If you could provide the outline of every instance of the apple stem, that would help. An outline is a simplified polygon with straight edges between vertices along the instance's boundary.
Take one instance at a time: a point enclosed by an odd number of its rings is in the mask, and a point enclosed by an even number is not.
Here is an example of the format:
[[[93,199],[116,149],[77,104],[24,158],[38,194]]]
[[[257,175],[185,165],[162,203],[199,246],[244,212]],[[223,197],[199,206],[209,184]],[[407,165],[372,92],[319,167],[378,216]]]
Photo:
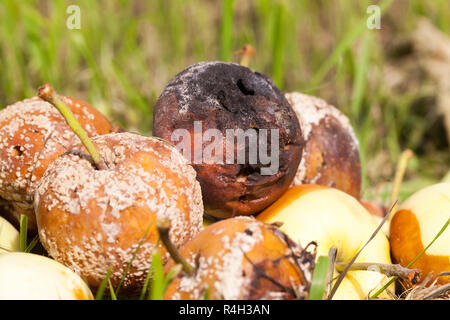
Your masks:
[[[389,207],[393,207],[392,212],[396,213],[396,207],[398,206],[394,203],[397,201],[400,187],[407,167],[409,162],[413,156],[415,154],[409,149],[405,149],[402,153],[396,168],[396,171],[394,179],[392,192],[391,194]]]
[[[38,88],[39,91],[38,96],[42,99],[53,105],[61,114],[71,129],[76,134],[83,144],[92,158],[94,163],[99,170],[103,170],[108,169],[104,161],[101,157],[98,151],[85,131],[75,117],[71,111],[55,91],[52,86],[48,82],[44,85]]]
[[[398,277],[409,281],[413,284],[420,282],[422,270],[416,269],[411,269],[403,267],[398,264],[393,264],[371,263],[353,263],[350,268],[350,270],[361,270],[376,271],[380,273],[384,274],[389,277]],[[347,264],[338,262],[334,265],[336,265],[336,269],[340,272],[344,270]]]
[[[251,58],[255,53],[255,50],[251,45],[247,44],[243,46],[243,48],[235,52],[238,54],[243,56],[242,57],[240,61],[240,65],[247,67],[249,66]]]
[[[191,274],[194,272],[194,268],[183,258],[171,240],[169,236],[169,232],[171,227],[171,221],[167,218],[158,218],[156,222],[156,226],[160,236],[160,239],[172,258],[175,262],[182,265],[183,269],[187,274]]]

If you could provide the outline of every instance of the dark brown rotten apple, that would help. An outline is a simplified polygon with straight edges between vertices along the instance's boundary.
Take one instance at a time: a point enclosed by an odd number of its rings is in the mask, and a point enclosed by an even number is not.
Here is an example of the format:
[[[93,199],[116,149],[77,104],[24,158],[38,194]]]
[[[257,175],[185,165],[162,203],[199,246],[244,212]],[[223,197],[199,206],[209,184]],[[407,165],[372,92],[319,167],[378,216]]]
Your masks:
[[[30,231],[36,232],[36,223],[33,206],[33,199],[36,186],[50,163],[67,150],[69,146],[79,141],[59,112],[50,104],[38,97],[33,98],[18,102],[0,111],[0,205],[6,217],[18,227],[21,213],[28,216],[28,226]],[[71,111],[90,137],[111,132],[113,128],[107,119],[93,107],[82,101],[67,97],[62,97],[63,101],[67,104]]]
[[[241,299],[303,299],[307,298],[311,282],[315,253],[304,249],[290,239],[275,226],[259,222],[251,217],[236,217],[218,222],[206,228],[190,241],[180,248],[180,253],[194,269],[190,272],[183,271],[172,281],[164,295],[164,299],[204,299],[207,294],[212,299],[228,299],[232,300]],[[167,272],[173,267],[174,263],[171,259],[166,268]]]
[[[318,98],[295,92],[286,94],[287,99],[297,114],[303,134],[304,143],[303,155],[294,180],[293,185],[297,186],[303,184],[318,184],[337,188],[359,199],[361,190],[361,168],[358,141],[348,119],[343,113],[323,100]]]
[[[174,77],[159,98],[154,109],[153,134],[175,144],[191,162],[198,174],[198,179],[201,184],[205,210],[210,215],[221,218],[258,213],[275,201],[286,191],[293,179],[302,155],[302,141],[300,127],[296,115],[285,98],[268,77],[237,64],[220,62],[202,62],[189,67]],[[209,147],[218,141],[219,147],[210,152],[214,159],[205,159]],[[271,161],[264,160],[261,156],[263,142],[267,142],[267,155]],[[257,137],[252,144],[251,139],[239,140],[246,133],[256,133]],[[216,137],[207,139],[209,129],[213,129],[220,134],[221,139]],[[246,157],[243,161],[238,161],[240,153]],[[276,169],[268,174],[265,170],[269,168]],[[180,132],[187,134],[180,137]],[[226,157],[231,154],[231,161]],[[251,161],[252,155],[257,157]]]

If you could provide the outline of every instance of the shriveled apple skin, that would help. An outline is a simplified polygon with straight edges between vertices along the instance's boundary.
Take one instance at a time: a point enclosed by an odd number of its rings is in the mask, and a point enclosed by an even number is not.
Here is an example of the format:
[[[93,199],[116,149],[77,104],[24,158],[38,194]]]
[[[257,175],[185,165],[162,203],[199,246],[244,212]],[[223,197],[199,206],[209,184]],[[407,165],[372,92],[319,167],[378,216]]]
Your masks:
[[[204,299],[207,293],[211,299],[243,300],[250,299],[291,299],[296,298],[303,299],[307,298],[312,274],[312,263],[315,259],[308,250],[304,250],[280,231],[277,227],[259,222],[251,217],[236,217],[217,222],[206,228],[190,241],[180,248],[180,253],[195,268],[195,272],[191,275],[183,273],[173,280],[164,295],[164,299]],[[166,267],[166,272],[173,266],[174,262],[170,261]]]
[[[81,274],[93,288],[97,288],[104,278],[109,267],[112,267],[111,282],[117,288],[131,260],[136,255],[122,285],[123,289],[134,293],[143,286],[151,263],[152,251],[157,247],[161,248],[163,262],[168,261],[167,253],[160,242],[155,220],[161,217],[171,220],[172,228],[170,234],[172,241],[178,248],[201,230],[203,211],[200,186],[195,178],[196,174],[185,158],[170,144],[161,140],[129,133],[116,133],[96,137],[92,139],[108,169],[97,170],[83,146],[78,145],[52,163],[42,179],[36,191],[35,204],[40,239],[46,249],[53,258]]]
[[[339,110],[322,99],[297,92],[286,93],[287,99],[296,113],[299,120],[304,142],[302,158],[292,185],[296,186],[304,184],[317,184],[337,188],[359,199],[361,192],[361,167],[359,151],[359,142],[348,118]]]
[[[21,214],[28,215],[28,231],[36,234],[37,228],[33,205],[34,193],[39,182],[47,168],[55,159],[66,151],[71,145],[79,143],[79,140],[67,124],[65,120],[55,107],[38,97],[34,97],[13,104],[0,111],[0,213],[18,228]],[[90,137],[109,133],[114,129],[108,120],[96,109],[83,101],[63,96],[63,100]]]
[[[267,76],[234,63],[216,62],[201,62],[188,67],[175,76],[169,83],[159,98],[154,108],[153,134],[189,149],[186,141],[176,141],[172,135],[175,130],[185,129],[189,132],[192,141],[188,141],[192,150],[190,160],[198,174],[198,179],[201,184],[205,210],[208,214],[220,218],[227,218],[238,215],[250,215],[260,212],[271,204],[285,192],[292,181],[301,158],[303,142],[300,128],[297,117],[284,96]],[[260,160],[255,163],[250,163],[248,154],[243,164],[235,162],[229,163],[207,162],[195,163],[194,153],[210,144],[206,140],[203,145],[194,145],[195,133],[195,121],[201,121],[203,132],[209,129],[218,129],[225,139],[227,130],[239,129],[246,131],[250,129],[255,131],[268,130],[267,141],[270,155],[271,149],[271,129],[278,130],[279,167],[276,173],[268,175],[261,175],[261,168],[268,166]],[[223,141],[223,156],[230,152],[237,159],[237,143],[230,147],[228,142]],[[249,151],[248,142],[245,147],[246,155]]]

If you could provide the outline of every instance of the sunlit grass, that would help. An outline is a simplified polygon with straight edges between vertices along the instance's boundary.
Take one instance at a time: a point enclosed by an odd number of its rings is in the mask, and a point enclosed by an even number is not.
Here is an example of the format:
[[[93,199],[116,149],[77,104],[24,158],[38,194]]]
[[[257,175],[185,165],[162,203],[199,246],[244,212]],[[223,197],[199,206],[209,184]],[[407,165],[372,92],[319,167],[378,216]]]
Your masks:
[[[367,6],[375,2],[367,0],[354,2],[344,0],[330,1],[259,0],[251,1],[222,0],[217,2],[204,0],[106,1],[79,0],[75,3],[81,7],[81,30],[66,29],[67,0],[1,0],[0,5],[0,106],[5,106],[18,100],[35,95],[38,86],[48,81],[62,93],[85,99],[125,129],[151,134],[152,108],[165,85],[178,72],[190,64],[204,60],[218,60],[237,61],[234,51],[249,43],[257,50],[250,66],[254,69],[267,74],[285,91],[299,90],[325,98],[349,115],[360,139],[363,158],[365,195],[369,197],[376,192],[370,189],[391,177],[388,169],[386,174],[367,175],[376,159],[385,159],[385,167],[393,169],[398,156],[406,147],[414,150],[417,156],[406,179],[410,186],[421,186],[421,181],[438,182],[448,170],[448,149],[443,149],[426,133],[435,125],[423,115],[412,109],[412,104],[420,98],[426,98],[426,93],[421,90],[394,95],[387,90],[380,69],[386,64],[381,30],[366,30]],[[387,21],[394,18],[402,33],[407,34],[413,30],[419,18],[427,16],[444,32],[450,33],[450,4],[445,0],[426,2],[420,0],[398,1],[383,0],[378,2],[387,15],[395,13],[395,5],[406,8],[394,17],[382,18],[382,28],[386,28]],[[399,193],[406,196],[412,188]]]

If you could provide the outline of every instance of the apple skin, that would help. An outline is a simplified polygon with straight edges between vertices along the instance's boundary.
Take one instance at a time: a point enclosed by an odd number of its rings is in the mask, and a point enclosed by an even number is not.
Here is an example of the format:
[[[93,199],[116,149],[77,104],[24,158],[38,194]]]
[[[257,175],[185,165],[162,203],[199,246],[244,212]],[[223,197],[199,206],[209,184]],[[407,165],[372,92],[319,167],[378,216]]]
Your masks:
[[[391,220],[390,229],[390,239],[393,261],[405,266],[415,259],[434,238],[450,217],[450,183],[440,183],[425,188],[418,191],[409,197],[400,207]],[[447,228],[436,241],[411,267],[423,270],[423,278],[432,272],[435,280],[438,274],[442,272],[450,272],[450,228]],[[443,276],[438,278],[438,283],[443,284],[450,283],[450,276]],[[408,287],[412,285],[404,281],[403,283]]]
[[[218,61],[198,62],[188,67],[176,75],[168,84],[158,99],[153,109],[153,134],[170,142],[185,150],[191,150],[190,155],[186,154],[197,173],[197,178],[201,185],[205,210],[209,215],[219,218],[228,218],[240,215],[250,215],[258,213],[265,209],[286,191],[292,182],[301,158],[303,144],[301,132],[297,117],[284,96],[268,77],[238,64]],[[261,174],[262,169],[268,166],[259,159],[253,163],[247,155],[242,163],[235,161],[209,161],[205,159],[196,162],[195,153],[205,151],[210,142],[194,142],[209,129],[217,130],[226,138],[226,131],[236,129],[258,131],[268,130],[268,148],[272,148],[272,128],[278,132],[278,159],[279,165],[276,173],[268,175]],[[232,144],[224,139],[218,144],[223,155],[232,154],[236,159],[239,149],[249,153],[251,149],[248,142],[244,145]],[[188,138],[178,140],[173,133],[181,128],[190,133]],[[195,121],[201,122],[202,132],[195,132]]]
[[[19,251],[20,247],[19,232],[15,229],[13,225],[11,224],[5,219],[0,216],[0,254],[2,253],[14,251]]]
[[[65,120],[56,108],[38,97],[34,97],[13,104],[0,111],[0,162],[0,211],[15,227],[19,227],[21,213],[28,216],[28,230],[30,234],[35,234],[37,230],[36,220],[33,205],[34,192],[42,176],[50,164],[73,144],[77,144],[79,140],[67,124]],[[96,109],[83,101],[68,97],[62,96],[63,100],[87,133],[89,137],[105,134],[115,130],[108,120]]]
[[[50,258],[30,253],[15,252],[0,254],[0,300],[93,300],[93,296],[89,288],[86,284],[78,275],[68,268]]]
[[[171,145],[159,139],[128,133],[114,133],[91,138],[109,169],[97,170],[83,146],[77,145],[51,164],[42,179],[36,191],[35,206],[40,239],[44,247],[53,258],[81,274],[93,289],[101,284],[109,267],[112,266],[111,283],[117,287],[140,243],[140,247],[123,282],[122,292],[136,293],[143,286],[151,261],[152,251],[157,247],[161,248],[163,262],[168,261],[167,253],[160,242],[156,224],[158,217],[168,218],[172,225],[170,236],[173,243],[178,247],[190,239],[201,230],[203,211],[200,186],[196,179],[195,170],[188,164],[186,159]]]
[[[363,200],[360,200],[360,202],[369,213],[373,215],[376,219],[381,221],[387,214],[387,208],[374,202],[367,201]]]
[[[207,290],[211,299],[241,300],[270,299],[303,299],[307,297],[311,279],[314,257],[309,250],[304,250],[280,231],[277,227],[257,221],[252,217],[236,217],[216,222],[206,228],[180,248],[180,253],[195,269],[193,274],[180,273],[170,284],[164,295],[164,299],[203,299]],[[174,266],[174,261],[170,260],[166,267],[166,273]]]
[[[348,118],[337,108],[329,104],[325,100],[298,92],[284,94],[297,115],[303,136],[304,144],[302,158],[297,170],[292,186],[296,186],[304,184],[317,184],[337,188],[353,196],[358,199],[360,197],[362,180],[361,175],[361,167],[359,151],[359,142],[356,136]]]
[[[337,189],[316,185],[303,185],[290,188],[277,202],[257,216],[258,220],[268,223],[282,222],[280,229],[295,241],[303,245],[313,241],[318,242],[317,255],[327,255],[331,247],[337,248],[337,262],[348,263],[359,250],[369,239],[378,225],[372,215],[353,197]],[[349,271],[332,299],[366,299],[369,293],[385,284],[389,278],[377,272],[369,271]],[[371,242],[364,249],[355,262],[391,263],[389,242],[384,233],[379,232]],[[386,293],[382,297],[389,297]]]

